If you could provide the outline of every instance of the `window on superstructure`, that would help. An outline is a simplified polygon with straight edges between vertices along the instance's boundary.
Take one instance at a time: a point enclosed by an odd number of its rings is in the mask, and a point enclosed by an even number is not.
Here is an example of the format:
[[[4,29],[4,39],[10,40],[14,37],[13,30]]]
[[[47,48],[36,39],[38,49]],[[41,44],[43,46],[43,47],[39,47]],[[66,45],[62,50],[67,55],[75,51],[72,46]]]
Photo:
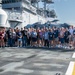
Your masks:
[[[13,3],[23,1],[21,0],[5,0],[1,2],[4,4],[9,3]]]
[[[22,0],[12,0],[12,2],[20,2]]]
[[[4,1],[1,2],[4,4]]]
[[[12,1],[11,0],[7,0],[10,2],[8,3],[12,3]]]
[[[23,0],[18,0],[18,2],[21,2]]]
[[[7,3],[9,3],[9,0],[7,0]]]
[[[19,2],[19,0],[16,0],[16,2]]]
[[[14,0],[12,0],[12,3],[16,1]]]
[[[9,3],[10,3],[10,0],[5,0],[1,2],[4,4]]]
[[[3,2],[6,3],[6,0]]]
[[[4,2],[7,3],[7,1]]]

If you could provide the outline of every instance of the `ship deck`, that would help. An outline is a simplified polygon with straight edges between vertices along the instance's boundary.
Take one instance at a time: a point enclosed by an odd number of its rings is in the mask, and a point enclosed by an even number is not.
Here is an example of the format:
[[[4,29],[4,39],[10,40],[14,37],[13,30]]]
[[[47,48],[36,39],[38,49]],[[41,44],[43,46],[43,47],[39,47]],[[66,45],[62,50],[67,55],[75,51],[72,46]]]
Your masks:
[[[67,75],[66,73],[68,73],[68,67],[70,62],[73,61],[72,55],[74,58],[73,52],[74,54],[74,50],[70,50],[56,49],[39,48],[22,48],[12,47],[14,48],[8,47],[10,48],[3,48],[5,49],[0,48],[0,75]],[[71,72],[72,69],[73,68],[69,68]],[[67,74],[69,75],[71,74]],[[71,75],[73,75],[72,73]]]

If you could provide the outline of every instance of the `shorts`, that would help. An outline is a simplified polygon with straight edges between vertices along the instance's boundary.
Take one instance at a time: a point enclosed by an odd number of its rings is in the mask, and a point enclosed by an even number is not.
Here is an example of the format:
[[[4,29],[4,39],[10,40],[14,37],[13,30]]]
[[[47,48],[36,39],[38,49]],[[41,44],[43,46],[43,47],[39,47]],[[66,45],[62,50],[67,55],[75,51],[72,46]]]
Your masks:
[[[41,36],[39,39],[40,40],[42,40]]]
[[[69,38],[64,38],[65,42],[65,43],[69,43]]]
[[[75,42],[75,34],[73,37],[73,41]]]
[[[53,40],[53,38],[49,38],[49,41]]]
[[[7,42],[7,40],[8,39],[4,38],[4,42]]]
[[[59,41],[62,43],[64,43],[64,38],[59,38]]]
[[[55,37],[55,41],[59,41],[59,40],[58,36],[56,39]]]
[[[21,38],[17,40],[19,41],[19,42],[23,40]]]
[[[32,37],[32,42],[36,42],[37,40],[37,38]]]
[[[73,36],[71,34],[69,37],[69,41],[73,41]]]

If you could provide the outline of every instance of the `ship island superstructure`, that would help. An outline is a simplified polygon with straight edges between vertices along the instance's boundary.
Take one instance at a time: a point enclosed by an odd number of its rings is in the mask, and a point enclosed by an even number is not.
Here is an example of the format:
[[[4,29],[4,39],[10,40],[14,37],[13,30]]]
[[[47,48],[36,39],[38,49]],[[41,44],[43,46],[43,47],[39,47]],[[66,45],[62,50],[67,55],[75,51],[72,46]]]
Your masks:
[[[46,4],[50,4],[55,3],[51,0],[2,0],[1,3],[2,3],[2,7],[6,12],[8,16],[7,24],[11,24],[9,25],[13,28],[17,27],[21,28],[29,24],[33,24],[37,22],[42,23],[44,23],[48,21],[47,18],[48,17],[55,17],[55,13],[53,14],[54,11],[50,11],[46,9]],[[39,3],[40,1],[43,2],[44,6],[44,8],[40,8],[39,5]]]

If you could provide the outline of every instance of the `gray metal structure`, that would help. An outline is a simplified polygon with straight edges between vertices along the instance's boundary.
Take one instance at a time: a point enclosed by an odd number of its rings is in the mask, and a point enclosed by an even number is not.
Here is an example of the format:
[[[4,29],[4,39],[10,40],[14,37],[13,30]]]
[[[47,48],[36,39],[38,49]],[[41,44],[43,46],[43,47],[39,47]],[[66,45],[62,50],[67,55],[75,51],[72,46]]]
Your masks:
[[[34,15],[34,17],[37,16],[36,19],[37,19],[36,22],[39,21],[43,22],[40,20],[42,19],[45,23],[46,18],[51,18],[49,17],[55,18],[55,12],[51,12],[53,11],[47,9],[47,5],[53,4],[54,3],[53,0],[0,0],[1,3],[2,1],[2,8],[7,12],[8,16],[8,21],[9,21],[11,25],[15,27],[20,25],[20,27],[22,23],[24,27],[24,24],[28,25],[27,24],[27,23],[31,24],[30,23],[34,24],[31,22],[34,22],[34,20],[30,18],[32,18]],[[43,5],[44,3],[44,7],[42,8],[40,8],[39,4],[41,1]],[[24,17],[22,16],[27,15]]]
[[[10,8],[14,9],[12,8],[17,9],[22,10],[23,6],[22,8],[21,2],[23,2],[29,5],[29,4],[33,4],[31,5],[34,6],[37,10],[36,9],[37,13],[37,14],[42,15],[44,15],[44,17],[54,17],[52,18],[56,17],[55,14],[56,16],[55,12],[50,11],[47,9],[47,5],[53,4],[54,3],[53,0],[2,0],[2,2],[3,6],[2,4],[3,9],[12,9]],[[41,9],[40,10],[39,3],[40,1],[44,3],[44,7]],[[20,6],[20,9],[19,8]],[[28,8],[27,7],[27,9],[28,9]]]

